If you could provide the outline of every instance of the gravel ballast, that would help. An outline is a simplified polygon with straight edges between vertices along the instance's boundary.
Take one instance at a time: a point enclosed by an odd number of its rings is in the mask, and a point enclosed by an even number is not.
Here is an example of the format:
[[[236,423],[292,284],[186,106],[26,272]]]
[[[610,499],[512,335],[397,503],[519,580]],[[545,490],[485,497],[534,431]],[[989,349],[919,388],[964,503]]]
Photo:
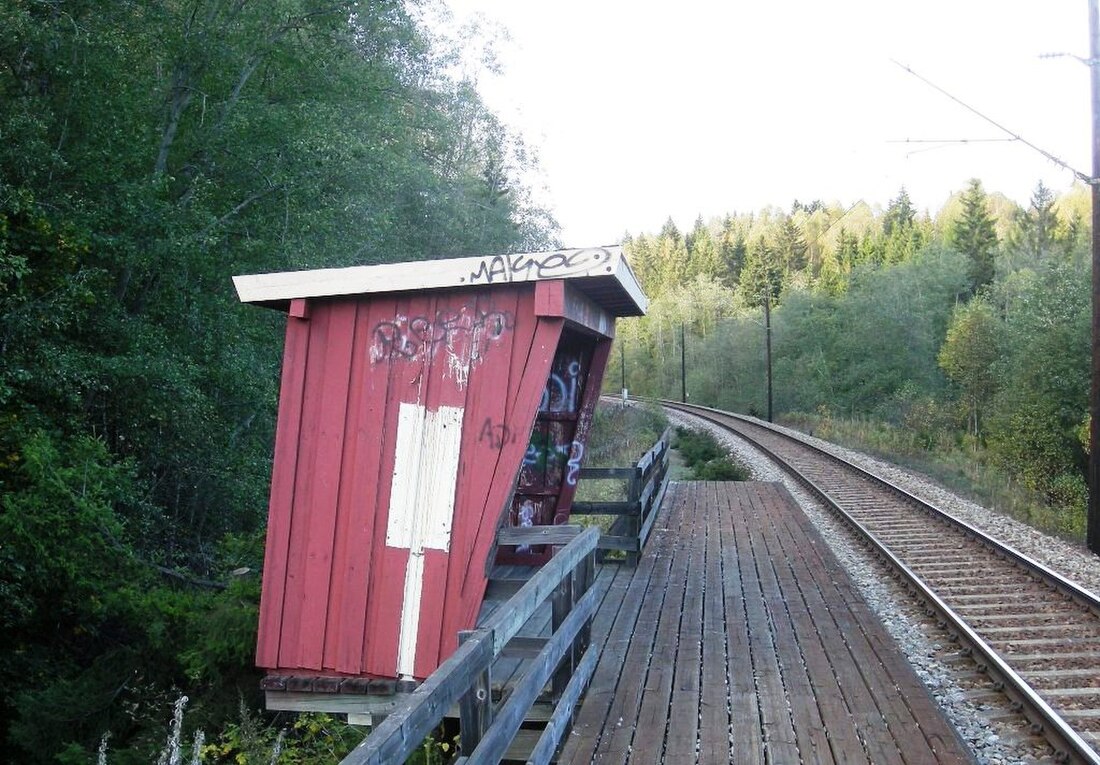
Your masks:
[[[868,604],[878,615],[932,695],[975,754],[978,763],[995,764],[1053,762],[1048,747],[1029,734],[1026,722],[1012,711],[1007,699],[999,694],[984,692],[981,678],[975,683],[972,663],[959,661],[958,653],[935,624],[930,622],[892,578],[885,576],[883,566],[861,546],[855,543],[842,523],[767,457],[739,438],[701,418],[673,410],[666,410],[672,423],[710,431],[736,459],[750,469],[755,480],[783,482],[851,576]],[[957,496],[926,477],[790,429],[779,428],[785,432],[820,447],[880,475],[965,522],[985,532],[1093,592],[1100,591],[1100,557]]]

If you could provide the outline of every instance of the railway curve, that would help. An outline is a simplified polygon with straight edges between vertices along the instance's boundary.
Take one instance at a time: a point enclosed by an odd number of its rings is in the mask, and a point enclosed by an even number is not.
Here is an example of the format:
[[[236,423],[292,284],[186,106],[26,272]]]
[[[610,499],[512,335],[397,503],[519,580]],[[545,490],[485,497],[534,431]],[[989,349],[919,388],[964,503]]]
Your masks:
[[[705,407],[662,400],[661,405],[701,417],[732,432],[769,456],[839,517],[886,564],[961,647],[1030,720],[1034,728],[1051,742],[1062,761],[1100,765],[1100,598],[1039,563],[889,481],[834,454],[752,418]]]

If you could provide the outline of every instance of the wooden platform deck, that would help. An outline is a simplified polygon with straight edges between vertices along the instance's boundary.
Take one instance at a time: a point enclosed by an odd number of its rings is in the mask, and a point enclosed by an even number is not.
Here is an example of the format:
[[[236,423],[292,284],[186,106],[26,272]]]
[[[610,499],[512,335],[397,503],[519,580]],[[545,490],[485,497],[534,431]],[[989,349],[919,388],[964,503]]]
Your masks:
[[[593,626],[593,640],[603,653],[558,761],[569,763],[845,763],[971,763],[971,757],[814,528],[781,485],[766,483],[677,483],[669,490],[653,536],[637,568],[606,566],[597,581],[605,596]]]

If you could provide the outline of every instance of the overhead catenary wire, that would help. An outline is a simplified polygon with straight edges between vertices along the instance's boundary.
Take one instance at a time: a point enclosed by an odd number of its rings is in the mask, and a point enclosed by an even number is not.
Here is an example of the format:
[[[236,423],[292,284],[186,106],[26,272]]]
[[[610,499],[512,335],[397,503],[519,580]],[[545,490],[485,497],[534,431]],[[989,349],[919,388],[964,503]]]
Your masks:
[[[1076,177],[1087,184],[1091,185],[1096,181],[1091,176],[1078,170],[1050,152],[1029,141],[996,120],[977,109],[930,80],[915,71],[911,67],[891,58],[890,61],[919,80],[1009,136],[1012,140],[1017,141],[1037,152],[1056,165],[1072,173]]]
[[[888,140],[887,143],[922,144],[928,144],[922,148],[913,149],[905,154],[907,158],[917,154],[943,149],[957,144],[966,145],[978,143],[1010,143],[1017,142],[1016,138],[1008,137],[1004,138],[976,138],[946,139],[900,139]]]
[[[970,138],[948,139],[913,139],[909,138],[888,140],[887,143],[981,143],[1004,142],[1014,142],[1020,139],[1010,137],[1008,138]]]

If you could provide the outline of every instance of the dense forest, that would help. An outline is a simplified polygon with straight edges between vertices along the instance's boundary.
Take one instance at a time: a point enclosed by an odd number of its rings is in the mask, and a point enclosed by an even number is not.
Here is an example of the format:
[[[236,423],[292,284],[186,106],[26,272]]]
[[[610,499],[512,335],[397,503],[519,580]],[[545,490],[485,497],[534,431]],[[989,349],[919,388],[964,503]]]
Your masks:
[[[10,761],[61,763],[149,763],[161,753],[169,721],[188,695],[183,751],[209,762],[259,762],[281,747],[284,762],[309,761],[341,740],[328,718],[272,719],[259,715],[258,674],[251,668],[283,327],[278,313],[237,304],[231,274],[543,249],[556,246],[556,223],[523,186],[532,155],[481,102],[467,64],[478,31],[456,29],[452,40],[420,17],[416,1],[166,0],[160,3],[11,0],[0,4],[0,732]],[[1083,529],[1089,326],[1088,196],[1083,187],[1057,197],[1041,185],[1022,208],[973,181],[933,216],[915,209],[903,189],[886,209],[814,203],[742,214],[626,237],[627,254],[653,302],[649,317],[621,323],[607,386],[678,398],[683,348],[690,400],[766,415],[765,316],[772,335],[775,415],[825,434],[855,421],[886,434],[905,451],[958,456],[958,464],[981,465],[1037,496],[1047,525],[1072,537]]]
[[[968,485],[987,484],[986,500],[1007,506],[1023,491],[1020,515],[1048,529],[1079,539],[1085,526],[1090,304],[1089,191],[1081,186],[1058,196],[1039,183],[1026,207],[988,191],[975,178],[933,215],[915,209],[904,188],[883,211],[861,202],[846,208],[819,202],[695,222],[691,231],[681,233],[670,219],[658,233],[625,237],[628,255],[652,302],[648,317],[619,323],[620,352],[613,355],[605,384],[610,391],[624,383],[634,393],[680,399],[684,382],[689,400],[766,417],[767,413],[766,324],[772,333],[773,416],[828,437],[849,435],[896,458],[908,456]],[[681,380],[681,349],[687,378]]]
[[[109,763],[155,762],[177,699],[189,694],[187,732],[206,728],[205,761],[245,762],[255,741],[273,742],[276,729],[248,711],[258,707],[258,676],[251,668],[282,329],[278,313],[237,304],[230,280],[232,274],[552,248],[557,227],[517,180],[530,163],[528,151],[481,103],[464,64],[477,30],[453,30],[462,47],[419,19],[415,2],[168,0],[159,3],[16,0],[0,4],[0,715],[7,761],[90,763],[104,740]],[[319,742],[320,721],[292,726],[282,749],[287,757]]]

